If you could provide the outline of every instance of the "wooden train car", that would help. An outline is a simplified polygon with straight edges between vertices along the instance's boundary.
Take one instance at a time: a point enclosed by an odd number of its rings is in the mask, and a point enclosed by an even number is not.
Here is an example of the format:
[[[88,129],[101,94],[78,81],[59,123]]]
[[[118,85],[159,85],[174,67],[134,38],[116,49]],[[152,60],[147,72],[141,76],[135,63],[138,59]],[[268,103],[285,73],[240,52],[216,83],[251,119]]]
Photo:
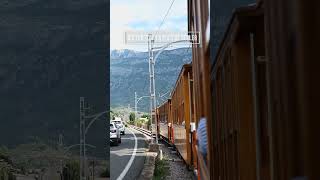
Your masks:
[[[171,104],[172,122],[173,134],[172,132],[174,144],[176,148],[186,163],[190,166],[192,165],[192,151],[191,153],[192,145],[192,135],[190,131],[190,123],[194,120],[191,118],[193,114],[192,105],[192,97],[191,99],[192,93],[192,66],[189,64],[185,64],[182,68],[178,78],[174,89],[171,95]]]
[[[157,117],[159,124],[159,132],[160,136],[166,140],[168,142],[173,144],[174,142],[172,136],[172,125],[171,108],[171,99],[168,99],[168,100],[158,107],[157,116]]]
[[[188,0],[188,32],[198,32],[199,34],[200,44],[192,44],[192,61],[193,75],[194,99],[194,110],[195,112],[193,117],[197,127],[200,118],[206,118],[209,126],[211,126],[212,112],[210,82],[210,44],[209,46],[210,38],[210,20],[209,16],[210,8],[210,0]],[[208,148],[209,151],[207,156],[205,157],[202,156],[197,149],[196,139],[195,132],[193,138],[193,145],[192,152],[193,158],[193,164],[198,172],[199,178],[206,179],[210,179],[210,172],[213,172],[213,166],[210,164],[214,161],[213,158],[211,148]],[[207,128],[208,136],[208,147],[212,147],[212,132],[210,128]],[[205,158],[207,163],[205,163]]]
[[[264,29],[264,18],[262,8],[255,5],[235,9],[232,18],[219,49],[215,58],[215,63],[211,70],[211,80],[213,100],[213,126],[211,126],[213,132],[213,152],[214,166],[213,178],[227,179],[266,180],[270,179],[270,175],[269,142],[267,114],[266,73],[265,50]]]
[[[320,173],[318,164],[320,160],[319,132],[320,126],[320,121],[319,104],[320,100],[319,71],[320,13],[319,9],[320,1],[316,0],[305,1],[301,0],[290,1],[282,0],[264,0],[266,27],[267,72],[269,81],[268,86],[268,104],[269,110],[268,115],[270,119],[270,145],[272,161],[271,162],[272,176],[274,180],[291,179],[304,179],[313,180],[320,179]]]
[[[317,50],[319,39],[319,12],[313,7],[318,7],[316,1],[307,2],[299,0],[293,2],[282,0],[261,0],[256,4],[241,8],[235,10],[217,54],[214,63],[209,65],[210,71],[209,92],[203,82],[206,76],[206,66],[208,59],[196,53],[206,51],[194,45],[193,54],[193,61],[194,81],[196,97],[196,117],[198,121],[200,115],[206,117],[208,121],[209,151],[208,164],[199,165],[200,172],[207,165],[210,176],[206,179],[257,179],[261,180],[274,179],[278,180],[287,179],[319,179],[320,173],[316,167],[319,160],[319,147],[316,142],[318,137],[317,132],[319,126],[317,109],[319,100],[319,87],[316,83],[317,67],[319,67],[314,59],[318,59]],[[197,21],[196,13],[190,15],[191,30],[202,27],[205,17],[199,17]],[[206,107],[212,108],[212,115],[206,113]],[[207,97],[211,97],[211,102],[204,101]],[[197,1],[191,5],[202,4]]]
[[[200,44],[192,44],[192,69],[188,70],[189,65],[185,65],[182,69],[171,97],[171,109],[165,104],[158,108],[158,116],[161,125],[160,132],[162,136],[170,138],[187,164],[195,167],[198,171],[198,179],[225,179],[268,180],[297,179],[319,179],[320,173],[317,169],[317,164],[320,160],[317,131],[320,129],[318,107],[320,90],[317,84],[317,64],[313,60],[318,58],[317,52],[318,48],[320,27],[320,14],[312,6],[316,7],[316,1],[305,2],[301,0],[292,2],[284,0],[260,0],[255,4],[244,7],[236,8],[233,13],[221,43],[214,57],[210,60],[210,50],[209,1],[188,0],[188,29],[192,32],[200,32]],[[208,155],[204,157],[198,150],[195,133],[190,133],[190,123],[195,122],[197,126],[201,117],[207,119]],[[166,129],[171,120],[173,130]],[[308,15],[308,9],[312,12],[315,16]],[[318,21],[310,21],[310,16]]]

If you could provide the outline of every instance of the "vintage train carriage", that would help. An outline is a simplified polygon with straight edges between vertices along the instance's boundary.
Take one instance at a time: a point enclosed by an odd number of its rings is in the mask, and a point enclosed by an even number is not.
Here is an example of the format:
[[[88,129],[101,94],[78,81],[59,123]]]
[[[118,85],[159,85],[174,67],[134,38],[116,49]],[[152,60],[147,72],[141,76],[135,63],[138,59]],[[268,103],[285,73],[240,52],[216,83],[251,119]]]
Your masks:
[[[171,99],[166,100],[161,106],[158,107],[157,116],[157,117],[159,124],[159,130],[160,136],[170,143],[173,143],[172,138],[172,125],[171,108]]]
[[[241,179],[254,180],[258,179],[265,180],[270,179],[270,164],[268,143],[269,143],[267,115],[266,72],[264,29],[264,18],[262,8],[257,5],[254,5],[236,9],[229,25],[226,33],[215,58],[215,63],[211,71],[213,103],[213,123],[211,127],[213,134],[213,140],[214,178],[227,179]]]
[[[188,0],[188,31],[193,32],[198,32],[199,34],[200,44],[192,44],[192,60],[193,76],[194,84],[193,82],[194,92],[194,110],[195,112],[192,118],[196,123],[196,127],[198,125],[198,121],[203,117],[206,118],[209,126],[211,125],[212,108],[210,94],[211,94],[210,87],[210,44],[209,46],[210,38],[210,20],[209,16],[210,8],[210,0]],[[197,149],[196,139],[196,135],[194,132],[193,139],[193,149],[192,147],[193,164],[195,168],[198,172],[199,178],[206,179],[210,178],[209,174],[212,168],[211,164],[213,161],[212,155],[211,148],[208,148],[209,152],[207,157],[197,156],[201,155]],[[208,132],[208,147],[212,146],[212,133],[210,128],[207,128]],[[209,164],[203,163],[205,158]]]
[[[318,106],[320,90],[317,77],[319,64],[318,59],[320,22],[319,7],[319,1],[258,0],[257,4],[235,10],[222,43],[211,65],[209,62],[209,55],[206,40],[210,37],[203,31],[209,27],[205,24],[208,20],[208,1],[188,0],[188,15],[189,31],[201,31],[201,45],[193,45],[193,67],[195,98],[195,120],[198,121],[202,117],[206,117],[208,121],[208,148],[207,165],[198,157],[198,165],[202,179],[272,179],[276,180],[289,179],[319,179],[320,175],[317,164],[320,160],[320,149],[317,143],[319,136],[317,135],[320,128]]]
[[[264,0],[265,10],[266,29],[267,61],[267,72],[269,81],[268,88],[268,92],[270,127],[272,158],[271,167],[274,180],[291,179],[304,179],[313,180],[320,179],[319,163],[320,159],[319,133],[320,125],[319,101],[320,103],[319,69],[320,15],[319,7],[320,5],[320,0],[296,0],[292,1],[286,0]]]
[[[193,111],[192,108],[191,95],[192,97],[192,66],[189,64],[185,64],[182,68],[178,78],[174,89],[171,95],[171,103],[172,123],[174,144],[180,154],[186,163],[190,166],[192,165],[192,156],[191,151],[192,135],[190,131],[190,123]]]
[[[319,35],[314,33],[320,26],[319,22],[320,16],[312,16],[315,20],[310,20],[310,11],[317,12],[309,2],[298,1],[292,2],[286,1],[264,0],[255,5],[236,9],[233,18],[219,50],[211,75],[214,104],[213,121],[214,126],[210,127],[214,133],[214,178],[229,179],[259,179],[263,180],[274,179],[318,179],[320,174],[316,167],[319,160],[319,146],[312,142],[317,141],[316,134],[319,124],[316,120],[319,116],[316,107],[318,101],[314,99],[319,97],[319,86],[311,82],[316,82],[316,63],[312,60],[317,58],[317,47]],[[316,35],[311,38],[310,34]]]

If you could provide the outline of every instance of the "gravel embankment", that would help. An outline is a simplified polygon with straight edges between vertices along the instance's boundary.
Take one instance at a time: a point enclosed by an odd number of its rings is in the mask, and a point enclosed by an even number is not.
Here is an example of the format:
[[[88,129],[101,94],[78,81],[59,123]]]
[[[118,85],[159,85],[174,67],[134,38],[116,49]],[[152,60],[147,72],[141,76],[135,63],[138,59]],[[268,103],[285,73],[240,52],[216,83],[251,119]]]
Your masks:
[[[193,175],[193,172],[188,170],[186,165],[183,161],[178,155],[177,153],[172,153],[173,149],[169,149],[167,145],[165,143],[161,143],[162,145],[160,146],[162,150],[163,154],[163,159],[167,160],[168,164],[169,162],[170,169],[169,176],[164,179],[177,180],[193,180],[197,178]]]

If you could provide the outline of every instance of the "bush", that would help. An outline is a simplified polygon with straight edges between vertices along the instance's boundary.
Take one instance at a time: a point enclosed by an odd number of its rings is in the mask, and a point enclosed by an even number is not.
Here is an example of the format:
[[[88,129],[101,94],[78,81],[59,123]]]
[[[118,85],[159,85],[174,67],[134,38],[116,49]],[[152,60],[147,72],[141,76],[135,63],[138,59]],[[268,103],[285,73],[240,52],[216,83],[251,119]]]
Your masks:
[[[80,175],[80,169],[79,167],[80,165],[78,161],[72,160],[73,161],[69,161],[63,169],[63,175],[64,179],[73,180],[78,180]]]
[[[16,180],[16,176],[11,172],[10,171],[7,167],[0,167],[0,180]]]
[[[130,113],[129,118],[130,122],[134,122],[135,120],[135,113],[131,112],[133,113]]]
[[[100,174],[100,177],[110,177],[110,170],[108,168]]]
[[[163,159],[164,160],[158,160],[157,159],[155,168],[154,172],[154,176],[153,179],[155,180],[162,179],[166,179],[166,176],[168,176],[170,171],[170,168],[168,162]]]
[[[4,179],[8,179],[8,172],[7,168],[4,167],[0,167],[0,180]]]

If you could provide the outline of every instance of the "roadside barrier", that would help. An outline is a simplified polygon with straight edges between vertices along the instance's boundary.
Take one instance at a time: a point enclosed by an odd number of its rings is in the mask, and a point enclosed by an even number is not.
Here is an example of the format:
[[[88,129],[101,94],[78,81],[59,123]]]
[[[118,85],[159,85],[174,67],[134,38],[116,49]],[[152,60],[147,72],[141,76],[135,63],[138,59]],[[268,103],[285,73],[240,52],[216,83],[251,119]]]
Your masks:
[[[152,136],[152,132],[148,130],[138,127],[132,125],[128,125],[129,127],[134,129],[150,137],[152,137],[156,135],[154,135]]]

